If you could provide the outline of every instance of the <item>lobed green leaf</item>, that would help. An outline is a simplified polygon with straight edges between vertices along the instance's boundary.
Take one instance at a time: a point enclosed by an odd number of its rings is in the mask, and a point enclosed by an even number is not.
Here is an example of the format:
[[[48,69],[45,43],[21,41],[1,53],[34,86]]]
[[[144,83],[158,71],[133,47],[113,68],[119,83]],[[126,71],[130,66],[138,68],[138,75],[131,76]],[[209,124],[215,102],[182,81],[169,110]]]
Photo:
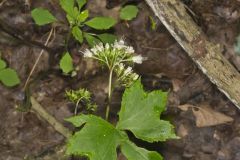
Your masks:
[[[145,141],[152,142],[160,141],[164,141],[170,138],[177,138],[174,132],[174,127],[168,121],[160,120],[160,115],[165,109],[167,98],[167,93],[160,91],[155,91],[148,93],[144,91],[140,79],[134,83],[132,87],[128,88],[124,93],[121,106],[121,109],[119,113],[119,120],[117,124],[117,128],[121,130],[128,130],[132,132],[136,137]]]
[[[116,150],[119,145],[122,152],[129,160],[162,160],[162,157],[156,152],[148,151],[142,148],[138,147],[133,143],[128,140],[127,134],[121,131],[116,129],[113,125],[99,117],[92,115],[80,115],[67,119],[67,121],[75,125],[73,126],[79,127],[84,126],[81,130],[76,132],[69,140],[67,146],[67,152],[66,150],[67,155],[71,155],[71,154],[75,155],[84,156],[88,157],[91,160],[116,160],[117,156]]]
[[[82,115],[75,117],[66,120],[72,123],[76,126],[80,126],[84,123],[86,123],[82,129],[74,134],[69,140],[68,142],[66,154],[67,152],[67,155],[75,154],[73,155],[85,156],[89,157],[90,160],[116,160],[117,156],[116,151],[116,149],[122,138],[121,134],[109,123],[101,118],[93,115]]]
[[[121,145],[121,150],[122,152],[128,160],[163,160],[162,156],[158,154],[159,153],[153,151],[149,151],[143,148],[138,147],[133,143],[129,141],[123,141]]]

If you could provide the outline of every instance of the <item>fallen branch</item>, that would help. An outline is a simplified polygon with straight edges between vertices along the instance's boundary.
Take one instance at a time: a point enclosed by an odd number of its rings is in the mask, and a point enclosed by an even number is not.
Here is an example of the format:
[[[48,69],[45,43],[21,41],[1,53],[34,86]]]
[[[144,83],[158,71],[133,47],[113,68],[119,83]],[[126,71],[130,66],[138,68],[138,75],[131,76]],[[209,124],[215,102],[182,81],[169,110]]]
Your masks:
[[[238,71],[233,67],[221,53],[220,46],[208,41],[207,37],[195,23],[185,10],[184,4],[178,0],[146,0],[147,3],[152,9],[155,14],[161,21],[177,41],[202,71],[218,88],[221,91],[240,109],[240,75]]]
[[[51,115],[36,101],[34,97],[31,97],[32,108],[31,109],[37,114],[45,120],[52,126],[53,126],[54,129],[65,137],[68,138],[71,136],[71,131],[65,127],[59,122]]]

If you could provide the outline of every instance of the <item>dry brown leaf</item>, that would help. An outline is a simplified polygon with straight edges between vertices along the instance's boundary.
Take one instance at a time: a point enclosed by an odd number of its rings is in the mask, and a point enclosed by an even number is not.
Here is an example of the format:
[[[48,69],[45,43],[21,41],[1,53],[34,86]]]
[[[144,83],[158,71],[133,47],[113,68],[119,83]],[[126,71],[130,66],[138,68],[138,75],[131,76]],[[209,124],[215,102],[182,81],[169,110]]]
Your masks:
[[[196,107],[199,109],[197,110],[193,108],[192,109],[193,113],[196,118],[196,126],[199,127],[204,127],[217,125],[226,123],[234,121],[232,120],[234,119],[230,117],[223,114],[219,112],[215,111],[208,106],[202,106],[200,107]]]
[[[189,132],[185,125],[181,124],[180,125],[177,131],[177,135],[182,138],[188,135]]]

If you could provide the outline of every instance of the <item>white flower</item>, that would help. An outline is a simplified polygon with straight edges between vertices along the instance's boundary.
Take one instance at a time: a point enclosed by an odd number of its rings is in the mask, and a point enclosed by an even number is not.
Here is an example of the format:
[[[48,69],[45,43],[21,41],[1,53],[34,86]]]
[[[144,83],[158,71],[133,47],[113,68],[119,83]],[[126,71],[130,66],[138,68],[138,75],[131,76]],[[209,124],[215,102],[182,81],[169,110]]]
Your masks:
[[[105,45],[106,50],[107,50],[111,47],[110,46],[107,42]]]
[[[118,43],[121,45],[125,45],[123,38],[121,38]]]
[[[142,63],[144,59],[141,55],[136,55],[138,56],[133,56],[132,59],[133,62],[136,63],[141,64]]]
[[[118,41],[115,41],[113,47],[114,48],[119,49],[119,50],[127,48],[126,47],[126,45],[125,45],[123,40],[122,39]]]
[[[125,71],[124,70],[124,75],[128,75],[132,73],[132,67],[129,67],[129,65]]]
[[[133,75],[133,80],[136,81],[139,77],[139,75],[135,73]]]
[[[97,50],[94,46],[91,50],[94,55],[98,54],[97,53]]]
[[[102,43],[100,43],[94,47],[94,49],[95,47],[97,51],[102,52],[104,49],[104,47]]]
[[[92,52],[88,49],[87,48],[83,54],[84,54],[84,58],[85,57],[91,58],[93,56]]]
[[[134,50],[132,46],[127,46],[126,48],[126,52],[129,53],[134,53]]]

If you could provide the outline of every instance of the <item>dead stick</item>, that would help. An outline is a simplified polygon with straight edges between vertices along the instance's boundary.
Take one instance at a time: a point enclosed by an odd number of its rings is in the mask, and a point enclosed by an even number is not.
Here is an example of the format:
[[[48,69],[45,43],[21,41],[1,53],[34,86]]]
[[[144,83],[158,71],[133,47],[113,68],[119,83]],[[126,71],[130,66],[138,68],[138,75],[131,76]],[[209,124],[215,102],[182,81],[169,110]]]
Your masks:
[[[221,50],[219,45],[214,44],[208,40],[206,36],[187,13],[183,3],[179,0],[145,0],[151,8],[155,14],[161,21],[177,41],[202,71],[218,88],[221,91],[240,109],[240,75],[238,71],[230,64],[226,58],[222,55]]]
[[[65,127],[59,122],[51,115],[36,101],[34,97],[31,97],[32,109],[35,112],[41,117],[45,120],[51,125],[52,125],[55,130],[67,138],[69,138],[71,135],[71,131]]]

